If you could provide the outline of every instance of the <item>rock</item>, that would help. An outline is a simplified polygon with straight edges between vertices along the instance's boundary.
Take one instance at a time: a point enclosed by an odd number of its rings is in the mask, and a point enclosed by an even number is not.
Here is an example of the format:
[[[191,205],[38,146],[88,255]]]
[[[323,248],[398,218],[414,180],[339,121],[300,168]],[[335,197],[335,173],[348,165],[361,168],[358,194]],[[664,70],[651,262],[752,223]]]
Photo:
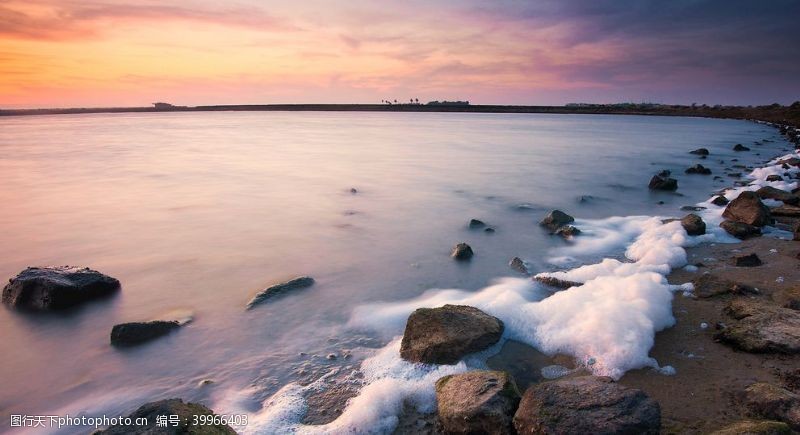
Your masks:
[[[665,178],[670,177],[672,171],[665,169],[656,174],[660,177]]]
[[[686,205],[688,206],[681,206],[680,210],[681,209],[683,211],[701,211],[707,209],[706,207],[698,206],[692,206]]]
[[[786,389],[766,383],[756,383],[751,385],[745,390],[744,397],[744,403],[750,413],[760,417],[781,421],[787,423],[793,430],[800,430],[800,396]]]
[[[529,269],[526,263],[522,259],[518,257],[514,257],[509,263],[509,267],[514,270],[519,272],[525,275],[530,275]]]
[[[2,295],[2,303],[13,307],[40,310],[55,310],[67,308],[92,300],[109,296],[120,290],[120,282],[116,279],[91,269],[66,266],[58,267],[29,267],[10,280],[3,290]]]
[[[713,172],[710,169],[700,164],[697,164],[685,170],[685,173],[690,174],[694,174],[709,175]]]
[[[732,293],[741,295],[756,292],[753,288],[725,279],[709,273],[703,273],[692,281],[694,288],[694,295],[698,298],[708,298],[724,294]]]
[[[742,298],[738,298],[731,301],[724,311],[738,322],[720,331],[715,337],[721,341],[741,350],[756,353],[772,353],[795,354],[800,353],[800,312],[780,306]]]
[[[710,154],[708,149],[704,148],[699,148],[689,152],[692,154],[701,155],[706,155],[706,156]]]
[[[775,216],[790,217],[800,217],[800,207],[796,206],[788,205],[782,205],[784,206],[774,207],[770,209],[770,213]]]
[[[454,434],[514,434],[512,419],[520,400],[520,394],[511,376],[505,372],[480,370],[459,374],[446,376],[436,381],[436,396],[439,421],[444,432]]]
[[[798,205],[800,202],[800,197],[789,192],[769,186],[765,186],[758,189],[756,193],[760,198],[765,199],[772,199],[784,202],[785,204],[794,205]]]
[[[788,308],[794,310],[800,311],[800,287],[793,287],[773,292],[772,296],[771,296],[773,300],[784,308]]]
[[[737,256],[733,258],[733,262],[734,266],[739,267],[755,267],[759,266],[763,264],[759,257],[754,253],[750,254],[741,256]]]
[[[786,424],[781,422],[768,420],[744,420],[732,424],[711,433],[710,435],[791,435],[791,428]]]
[[[688,235],[693,236],[702,235],[706,233],[706,224],[699,215],[693,214],[689,214],[680,220],[681,224],[683,228],[684,228]]]
[[[743,144],[736,144],[733,148],[734,151],[750,151],[750,148],[747,147],[742,145]]]
[[[483,221],[476,219],[471,219],[468,225],[470,229],[476,229],[485,227],[486,225]]]
[[[571,287],[575,287],[582,286],[583,283],[559,279],[551,276],[541,275],[536,275],[533,279],[547,286],[562,289],[566,289]]]
[[[494,233],[495,231],[495,229],[491,227],[488,227],[484,229],[484,232],[487,233]]]
[[[451,251],[451,257],[455,259],[460,261],[469,260],[474,254],[472,248],[467,244],[462,242],[457,244]]]
[[[729,200],[723,196],[721,195],[717,195],[719,196],[714,197],[711,202],[716,205],[721,206],[727,205],[729,202]]]
[[[551,232],[555,232],[559,228],[570,223],[574,222],[574,218],[571,216],[559,210],[552,210],[546,215],[540,223],[540,225],[548,228]]]
[[[678,189],[677,180],[667,177],[662,177],[659,175],[655,175],[650,181],[648,186],[650,190],[655,190],[674,191]]]
[[[179,321],[171,321],[155,320],[157,321],[139,322],[133,322],[114,325],[110,335],[110,341],[112,345],[119,346],[130,346],[143,343],[168,334],[172,331],[180,327]]]
[[[504,329],[502,321],[474,307],[458,305],[445,305],[438,308],[421,308],[414,311],[408,318],[401,344],[400,354],[402,358],[409,361],[436,364],[454,364],[466,355],[486,349],[498,342]]]
[[[307,276],[301,276],[279,284],[273,285],[263,290],[254,296],[247,304],[247,308],[250,309],[259,304],[266,301],[289,292],[312,286],[315,282],[314,278]]]
[[[627,388],[613,382],[610,378],[584,376],[541,383],[531,386],[524,394],[514,418],[514,426],[519,434],[659,434],[661,419],[659,404],[642,391],[637,389]]]
[[[770,175],[766,177],[766,181],[769,182],[783,181],[783,177],[780,175]]]
[[[781,160],[776,163],[786,166],[786,170],[789,166],[800,167],[800,158],[792,157],[789,158]]]
[[[564,238],[568,238],[576,236],[580,234],[581,232],[579,229],[572,225],[568,225],[560,228],[556,231],[556,234]]]
[[[359,191],[355,188],[350,188],[350,193],[353,194],[357,194],[358,192]]]
[[[728,204],[721,216],[729,220],[759,227],[771,224],[772,220],[770,213],[770,209],[763,204],[756,193],[749,191],[744,191],[735,199]]]
[[[743,240],[761,235],[761,231],[760,228],[750,225],[738,222],[735,222],[726,220],[721,223],[720,226],[722,228],[728,233],[735,237]]]
[[[211,416],[215,415],[213,411],[202,405],[189,402],[185,402],[181,399],[168,399],[145,404],[128,416],[135,424],[131,426],[121,425],[111,426],[104,430],[95,431],[95,434],[110,435],[144,435],[213,434],[235,435],[236,433],[230,426],[219,424],[214,425],[212,419],[199,420],[198,423],[207,423],[195,425],[195,416]],[[168,424],[164,427],[157,427],[156,421],[158,416],[165,416],[168,422],[171,415],[178,416],[179,424],[175,426]],[[136,419],[146,419],[147,425],[135,425]]]

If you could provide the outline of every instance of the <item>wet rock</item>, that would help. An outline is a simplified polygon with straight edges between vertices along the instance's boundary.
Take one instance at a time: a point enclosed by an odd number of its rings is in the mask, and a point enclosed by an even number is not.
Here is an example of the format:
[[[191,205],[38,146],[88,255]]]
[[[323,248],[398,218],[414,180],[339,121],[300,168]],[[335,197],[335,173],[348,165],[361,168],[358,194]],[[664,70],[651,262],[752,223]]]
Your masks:
[[[570,238],[578,235],[582,232],[576,227],[571,225],[567,225],[560,228],[556,231],[556,234],[564,238]]]
[[[555,232],[559,228],[570,223],[574,222],[574,217],[571,216],[559,210],[552,210],[544,217],[540,223],[541,226],[548,228],[551,232]]]
[[[520,394],[511,376],[505,372],[479,370],[461,374],[445,376],[436,382],[436,396],[439,421],[444,433],[477,434],[514,434],[512,420],[520,400]]]
[[[744,420],[729,425],[723,428],[713,432],[709,435],[791,435],[791,428],[785,423],[771,420]]]
[[[800,311],[800,287],[794,287],[792,288],[784,289],[777,291],[773,292],[772,297],[773,300],[784,308],[788,308],[794,310]]]
[[[782,205],[784,206],[774,207],[770,209],[770,213],[775,216],[790,217],[800,217],[800,207],[796,206],[788,205]]]
[[[685,170],[686,175],[687,174],[692,174],[709,175],[713,172],[710,169],[700,164],[697,164]]]
[[[309,287],[313,285],[315,281],[312,277],[306,276],[301,276],[285,282],[268,287],[257,294],[247,303],[247,308],[250,309],[259,304],[267,301],[273,298],[287,293],[293,291]]]
[[[681,224],[683,228],[684,228],[688,235],[693,236],[702,235],[706,233],[706,224],[699,215],[693,214],[689,214],[680,220]]]
[[[786,166],[786,170],[789,166],[800,167],[800,158],[792,157],[784,159],[783,159],[777,162],[779,164]]]
[[[711,202],[716,205],[719,206],[724,206],[728,204],[729,200],[723,196],[721,195],[717,195],[719,196],[714,197]]]
[[[682,206],[680,209],[683,211],[701,211],[707,209],[706,207],[698,206],[690,206],[686,205],[688,206]]]
[[[180,327],[179,321],[170,321],[156,320],[145,322],[133,322],[114,325],[110,335],[110,341],[112,345],[119,346],[131,346],[143,343],[160,337],[166,335]]]
[[[708,298],[729,293],[742,295],[756,292],[753,288],[717,276],[709,273],[705,273],[693,279],[692,283],[694,287],[694,295],[698,298]]]
[[[451,257],[459,261],[470,260],[474,254],[474,253],[471,247],[466,243],[461,242],[457,244],[451,251]]]
[[[536,275],[533,279],[547,286],[562,289],[566,289],[571,287],[575,287],[582,286],[583,283],[566,280],[562,280],[551,276],[543,275]]]
[[[574,433],[597,434],[659,434],[661,421],[660,408],[657,402],[650,398],[641,390],[624,387],[614,382],[609,378],[586,376],[540,383],[531,387],[524,394],[514,418],[514,426],[519,434],[561,434]]]
[[[755,267],[759,266],[763,264],[759,257],[754,253],[747,255],[737,256],[733,258],[733,262],[734,266],[739,267]]]
[[[351,194],[357,194],[358,192],[359,191],[355,188],[350,188],[350,190],[349,190]]]
[[[236,433],[230,426],[219,424],[215,425],[211,424],[195,425],[195,416],[212,416],[216,414],[210,409],[197,403],[185,402],[181,399],[168,399],[145,404],[128,416],[135,424],[131,426],[119,425],[109,427],[104,430],[96,431],[95,434],[110,435],[143,435],[214,434],[236,435]],[[169,424],[165,427],[158,427],[156,423],[158,416],[164,416],[168,422],[171,415],[178,416],[179,425],[173,426]],[[136,419],[146,419],[147,425],[135,425]],[[213,423],[213,419],[197,420],[199,421]]]
[[[710,154],[708,149],[704,148],[699,148],[689,152],[692,154],[699,155],[706,155],[706,156]]]
[[[518,257],[514,257],[509,263],[509,267],[514,270],[519,272],[525,275],[530,275],[530,272],[528,266],[525,261]]]
[[[403,359],[413,362],[440,364],[454,364],[466,355],[486,349],[498,342],[504,329],[502,321],[474,307],[448,304],[438,308],[421,308],[414,311],[408,318],[401,344],[400,354]]]
[[[750,151],[750,148],[742,145],[743,144],[736,144],[733,148],[733,150],[738,152],[745,151]]]
[[[482,221],[477,219],[471,219],[468,225],[470,229],[474,229],[483,228],[487,225]]]
[[[759,227],[754,226],[743,223],[726,220],[721,223],[720,226],[722,228],[728,233],[737,238],[743,240],[761,235],[761,231]]]
[[[667,177],[663,177],[659,175],[654,175],[650,181],[648,187],[652,190],[675,191],[678,187],[677,181],[673,178]]]
[[[2,303],[13,307],[39,310],[55,310],[67,308],[92,300],[109,296],[120,290],[120,282],[116,279],[91,269],[66,266],[58,267],[29,267],[10,280],[3,290],[2,295]]]
[[[496,231],[495,229],[491,227],[488,227],[484,229],[484,233],[494,233]]]
[[[737,321],[721,331],[715,337],[721,341],[741,350],[756,353],[772,353],[795,354],[800,353],[800,312],[779,306],[775,304],[765,303],[749,299],[739,298],[731,301],[725,309],[726,313]]]
[[[766,181],[769,182],[783,181],[783,177],[779,175],[770,175],[766,177]]]
[[[798,196],[786,191],[769,186],[765,186],[758,189],[756,193],[760,198],[765,199],[772,199],[784,202],[785,204],[794,205],[798,205],[800,202],[800,196]]]
[[[759,417],[786,422],[793,430],[800,430],[800,396],[786,389],[767,383],[756,383],[751,385],[745,390],[744,397],[744,403],[750,413]]]
[[[728,204],[721,216],[729,220],[759,227],[771,224],[772,220],[770,209],[763,204],[756,193],[749,191],[744,191],[735,199]]]

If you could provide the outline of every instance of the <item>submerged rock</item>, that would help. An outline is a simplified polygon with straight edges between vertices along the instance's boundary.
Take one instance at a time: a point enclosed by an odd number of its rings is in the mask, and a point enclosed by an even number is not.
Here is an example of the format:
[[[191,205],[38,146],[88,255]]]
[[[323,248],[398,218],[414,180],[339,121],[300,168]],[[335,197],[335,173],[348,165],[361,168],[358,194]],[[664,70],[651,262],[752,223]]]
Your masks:
[[[761,231],[758,227],[739,222],[729,221],[731,220],[726,220],[718,225],[728,233],[735,237],[743,240],[761,235]]]
[[[706,155],[706,156],[710,154],[708,149],[704,148],[699,148],[689,152],[692,154],[701,155]]]
[[[92,300],[106,297],[120,290],[120,282],[116,279],[91,269],[66,266],[58,267],[29,267],[10,280],[3,290],[2,295],[2,303],[13,307],[40,310],[54,310],[68,308]]]
[[[571,225],[566,225],[556,230],[556,234],[564,238],[568,238],[576,236],[582,232],[576,227]]]
[[[509,263],[509,267],[514,270],[519,272],[525,275],[531,275],[527,265],[525,261],[518,257],[514,257]]]
[[[756,193],[760,198],[765,199],[772,199],[784,202],[785,204],[794,205],[798,205],[800,202],[800,197],[796,195],[786,191],[769,186],[765,186],[758,189]]]
[[[759,417],[782,421],[786,423],[794,430],[800,430],[800,395],[794,393],[781,387],[766,383],[756,383],[751,385],[745,390],[744,399],[745,405],[750,413]]]
[[[697,164],[685,170],[686,175],[687,174],[694,174],[709,175],[713,172],[710,169],[700,164]]]
[[[180,328],[180,323],[176,321],[170,321],[157,320],[145,322],[134,322],[118,324],[113,327],[110,336],[110,341],[112,345],[119,346],[130,346],[143,343],[168,334],[174,330]]]
[[[185,402],[181,399],[169,399],[147,403],[128,416],[135,424],[131,426],[121,425],[111,426],[104,430],[95,431],[95,434],[110,435],[145,435],[212,434],[235,435],[236,433],[230,426],[221,424],[214,424],[213,418],[207,418],[198,421],[206,424],[195,424],[195,416],[215,416],[214,412],[210,409],[197,403]],[[170,423],[163,427],[156,426],[159,415],[168,420],[173,415],[178,416],[178,424],[174,426]],[[137,419],[146,419],[147,425],[135,425]]]
[[[547,286],[562,289],[566,289],[571,287],[575,287],[582,286],[583,283],[566,280],[562,280],[551,276],[543,275],[536,275],[533,279]]]
[[[625,387],[613,382],[610,378],[586,376],[541,383],[531,386],[524,394],[514,418],[514,426],[519,434],[566,434],[570,433],[593,434],[658,434],[661,426],[661,416],[659,404],[640,390]]]
[[[783,177],[779,175],[770,175],[766,177],[766,181],[769,182],[783,181]]]
[[[648,187],[652,190],[675,191],[678,187],[677,181],[673,178],[667,177],[663,177],[659,175],[654,175],[650,181]]]
[[[725,218],[729,220],[759,227],[771,224],[772,220],[769,208],[763,204],[756,193],[749,191],[744,191],[735,199],[728,204],[722,215]]]
[[[471,259],[474,253],[471,247],[467,244],[462,242],[457,244],[451,251],[451,257],[457,260],[462,261]]]
[[[729,200],[723,196],[721,195],[717,195],[719,196],[714,197],[711,202],[716,205],[721,206],[727,205],[729,202]]]
[[[315,282],[314,278],[307,276],[301,276],[285,282],[268,287],[257,294],[247,303],[247,308],[250,309],[259,304],[269,300],[274,297],[284,294],[288,292],[312,286]]]
[[[800,312],[773,304],[770,304],[741,298],[732,300],[725,309],[726,313],[738,321],[717,333],[716,338],[741,350],[757,353],[774,353],[795,354],[800,353]]]
[[[680,220],[681,224],[689,236],[695,236],[702,235],[706,233],[706,224],[699,215],[693,214],[689,214]]]
[[[734,151],[750,151],[750,148],[742,145],[743,144],[736,144],[733,148]]]
[[[454,364],[466,355],[486,349],[498,342],[504,329],[502,321],[474,307],[448,304],[438,308],[421,308],[414,311],[408,318],[401,344],[400,354],[403,359],[413,362],[440,364]]]
[[[755,267],[759,266],[763,264],[760,258],[754,253],[747,255],[737,256],[733,258],[733,262],[734,266],[739,267]]]
[[[549,228],[553,233],[561,227],[570,223],[574,222],[574,217],[571,216],[559,210],[552,210],[546,215],[540,223],[540,225]]]
[[[709,435],[791,435],[791,428],[785,423],[771,420],[744,420],[729,425],[723,428],[713,432]]]
[[[476,219],[471,219],[469,222],[468,227],[471,229],[476,229],[485,227],[486,225],[483,221]]]
[[[514,434],[512,419],[520,400],[520,394],[511,376],[507,372],[478,370],[460,374],[446,376],[436,381],[436,396],[439,421],[445,433],[478,434]]]

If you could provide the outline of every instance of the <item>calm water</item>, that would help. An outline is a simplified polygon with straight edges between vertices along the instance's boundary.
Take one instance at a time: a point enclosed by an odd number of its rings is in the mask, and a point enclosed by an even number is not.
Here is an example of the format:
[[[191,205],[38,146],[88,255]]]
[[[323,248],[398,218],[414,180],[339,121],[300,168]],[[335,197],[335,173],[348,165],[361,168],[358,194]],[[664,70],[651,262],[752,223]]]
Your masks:
[[[682,170],[699,161],[718,174],[735,153],[731,149],[736,142],[753,147],[753,153],[736,153],[742,164],[760,163],[784,148],[774,129],[743,121],[656,117],[482,114],[271,113],[267,112],[84,115],[0,118],[0,241],[0,277],[10,277],[29,265],[87,265],[122,280],[120,296],[65,313],[33,314],[0,309],[0,432],[8,428],[9,414],[120,413],[148,400],[177,396],[212,404],[232,389],[259,388],[264,398],[289,381],[308,381],[332,365],[355,365],[389,339],[345,326],[353,308],[363,302],[408,299],[434,287],[481,288],[495,277],[515,275],[506,264],[514,255],[528,259],[537,271],[548,269],[543,252],[566,242],[548,235],[535,224],[548,209],[559,208],[584,219],[637,214],[680,215],[679,206],[696,203],[732,181],[684,175]],[[166,338],[128,350],[113,349],[108,343],[110,329],[115,323],[173,317],[191,311],[195,322]],[[245,312],[244,306],[255,291],[298,274],[316,277],[317,285]],[[652,173],[669,168],[679,177],[680,195],[650,192],[646,187]],[[457,264],[447,256],[452,246],[461,240],[470,243],[477,254],[469,264]],[[469,218],[479,218],[497,229],[492,235],[466,229]],[[709,148],[713,156],[701,161],[686,152],[697,147]],[[326,360],[325,354],[352,351],[351,359]],[[768,138],[777,140],[758,147],[752,142]],[[198,388],[198,381],[208,378],[215,384]]]

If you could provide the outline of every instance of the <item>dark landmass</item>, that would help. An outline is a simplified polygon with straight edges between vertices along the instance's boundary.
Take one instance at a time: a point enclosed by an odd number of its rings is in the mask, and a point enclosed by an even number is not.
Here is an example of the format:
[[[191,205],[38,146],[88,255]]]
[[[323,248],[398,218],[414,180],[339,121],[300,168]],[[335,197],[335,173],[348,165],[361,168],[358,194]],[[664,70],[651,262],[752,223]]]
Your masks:
[[[35,109],[0,110],[0,116],[102,113],[171,112],[242,111],[353,111],[376,112],[461,112],[484,113],[541,113],[564,114],[603,114],[680,116],[758,120],[800,127],[800,100],[789,106],[774,104],[766,106],[729,106],[638,104],[571,104],[564,106],[542,106],[446,104],[289,104],[243,105],[179,106],[137,107],[77,108]]]

